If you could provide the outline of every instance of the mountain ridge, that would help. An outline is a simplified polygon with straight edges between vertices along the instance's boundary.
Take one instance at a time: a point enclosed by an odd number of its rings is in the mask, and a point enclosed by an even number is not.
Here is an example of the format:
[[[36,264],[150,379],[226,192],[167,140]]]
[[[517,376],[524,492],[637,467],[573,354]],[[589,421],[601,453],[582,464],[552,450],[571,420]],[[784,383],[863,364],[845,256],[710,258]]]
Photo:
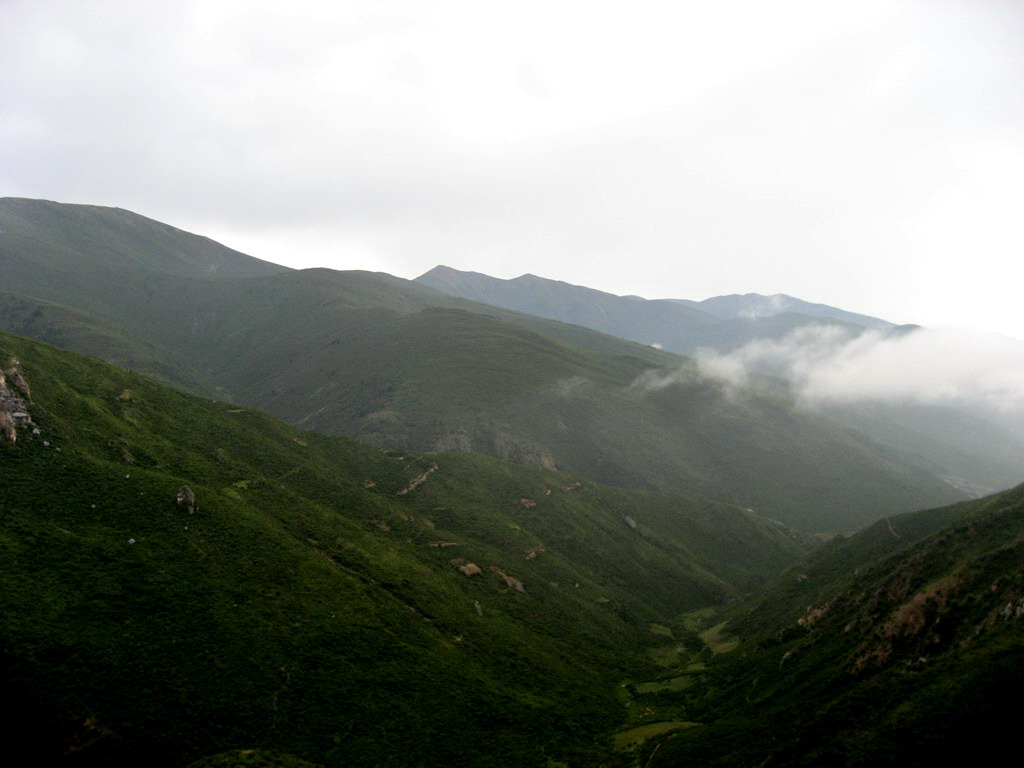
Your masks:
[[[76,227],[45,229],[35,240],[28,229],[16,239],[0,237],[0,277],[9,293],[0,297],[0,324],[97,353],[202,395],[262,408],[307,428],[356,437],[378,446],[411,450],[476,451],[507,459],[552,465],[611,484],[719,498],[812,531],[850,530],[882,514],[951,500],[960,494],[928,471],[848,429],[753,391],[738,397],[698,375],[692,363],[667,352],[570,325],[451,297],[414,282],[372,273],[312,269],[210,279],[187,250],[198,241],[161,229],[161,246],[145,258],[183,251],[193,272],[185,276],[146,268],[142,257],[113,272],[96,267],[107,263],[108,214],[99,215],[96,232],[88,227],[92,209],[74,209]],[[61,277],[37,274],[32,265],[52,260],[55,247],[66,241]],[[142,222],[121,239],[127,242],[150,226]],[[36,215],[44,221],[54,207],[45,204]]]
[[[657,345],[679,354],[691,355],[704,347],[726,351],[758,338],[778,338],[800,326],[815,323],[837,324],[847,328],[892,328],[887,321],[793,298],[773,308],[775,298],[752,294],[713,297],[700,302],[682,299],[645,299],[634,296],[620,296],[582,286],[529,274],[506,280],[438,265],[414,280],[449,294],[577,324],[641,343]]]

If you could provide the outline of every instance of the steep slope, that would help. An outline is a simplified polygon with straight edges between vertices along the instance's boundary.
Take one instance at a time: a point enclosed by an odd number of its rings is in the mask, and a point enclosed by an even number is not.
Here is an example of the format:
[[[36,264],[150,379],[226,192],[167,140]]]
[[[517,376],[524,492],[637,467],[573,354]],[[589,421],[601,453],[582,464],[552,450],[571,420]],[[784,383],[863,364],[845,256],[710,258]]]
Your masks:
[[[211,279],[249,277],[287,272],[288,268],[254,258],[233,250],[211,240],[119,208],[66,204],[49,201],[7,197],[0,199],[1,239],[5,264],[6,291],[19,291],[23,285],[36,285],[38,269],[49,269],[56,285],[67,284],[59,275],[73,274],[76,279],[85,278],[77,264],[83,257],[89,259],[91,270],[103,270],[102,278],[145,270],[185,277],[201,277]],[[68,293],[78,300],[79,294]]]
[[[385,454],[343,439],[302,432],[254,411],[183,395],[105,364],[0,332],[0,404],[18,416],[14,440],[0,436],[0,673],[8,694],[20,704],[5,720],[6,744],[39,764],[174,765],[239,747],[278,750],[328,765],[544,765],[548,756],[587,764],[600,748],[596,740],[622,717],[613,691],[623,675],[643,673],[649,624],[673,613],[733,597],[807,549],[805,538],[733,507],[681,498],[620,491],[534,467],[516,467],[479,456]]]
[[[650,765],[792,766],[799,765],[936,765],[972,759],[980,748],[997,753],[1015,748],[1016,694],[1024,678],[1024,578],[1020,566],[1024,548],[1024,490],[1024,485],[1003,494],[954,507],[890,518],[815,553],[745,607],[735,609],[727,629],[739,639],[739,647],[714,659],[702,681],[673,703],[686,709],[688,717],[706,725],[679,732],[659,747]]]
[[[896,326],[884,320],[794,298],[786,295],[735,294],[710,298],[700,302],[684,300],[649,301],[635,297],[619,297],[584,287],[527,275],[509,281],[438,266],[416,280],[446,293],[578,324],[639,342],[658,344],[676,353],[691,354],[701,349],[724,353],[756,340],[780,340],[803,326],[828,324],[845,328],[855,335],[867,328],[899,335],[910,332],[917,326]],[[852,402],[838,406],[821,406],[822,413],[946,477],[964,491],[979,497],[1018,483],[1024,468],[1024,431],[1007,432],[1007,414],[992,414],[966,404],[955,407],[907,403]],[[776,394],[785,390],[777,380],[755,376],[756,385]],[[765,373],[779,375],[775,370],[761,370]]]
[[[695,375],[691,363],[668,353],[589,330],[447,296],[408,281],[374,273],[303,270],[239,278],[217,278],[135,266],[104,278],[102,291],[95,284],[107,258],[104,251],[81,250],[61,261],[62,275],[33,281],[30,266],[52,236],[44,232],[37,241],[23,233],[12,250],[0,234],[0,280],[19,287],[18,293],[0,295],[0,323],[7,327],[109,359],[194,392],[262,408],[297,425],[328,433],[350,435],[379,446],[417,450],[474,451],[524,463],[554,466],[620,486],[678,492],[722,499],[812,531],[853,530],[885,513],[951,501],[959,493],[922,466],[914,466],[849,430],[754,392],[737,396]],[[104,240],[83,224],[89,242]]]
[[[903,403],[866,402],[830,405],[821,409],[824,414],[855,429],[882,444],[894,447],[906,455],[917,456],[931,465],[937,472],[973,495],[984,496],[1015,485],[1024,473],[1024,430],[1005,413],[993,413],[988,409],[920,403]]]
[[[196,279],[206,282],[284,273],[288,268],[250,257],[205,238],[122,209],[17,198],[0,199],[0,327],[100,357],[194,391],[212,391],[216,384],[203,380],[190,363],[190,350],[160,344],[158,339],[145,337],[155,329],[146,319],[154,313],[188,312],[188,292]]]

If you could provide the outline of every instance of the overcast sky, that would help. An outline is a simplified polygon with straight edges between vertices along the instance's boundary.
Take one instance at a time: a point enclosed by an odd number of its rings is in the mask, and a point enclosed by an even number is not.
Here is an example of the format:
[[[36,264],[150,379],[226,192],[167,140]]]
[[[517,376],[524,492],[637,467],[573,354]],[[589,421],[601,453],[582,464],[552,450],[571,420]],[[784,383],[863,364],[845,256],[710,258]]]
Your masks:
[[[1024,339],[1024,3],[1017,0],[650,2],[434,2],[430,0],[306,1],[0,0],[0,194],[119,206],[216,239],[249,254],[288,265],[380,270],[411,278],[440,263],[509,278],[528,272],[624,294],[695,299],[735,292],[784,293],[902,322],[996,329]]]

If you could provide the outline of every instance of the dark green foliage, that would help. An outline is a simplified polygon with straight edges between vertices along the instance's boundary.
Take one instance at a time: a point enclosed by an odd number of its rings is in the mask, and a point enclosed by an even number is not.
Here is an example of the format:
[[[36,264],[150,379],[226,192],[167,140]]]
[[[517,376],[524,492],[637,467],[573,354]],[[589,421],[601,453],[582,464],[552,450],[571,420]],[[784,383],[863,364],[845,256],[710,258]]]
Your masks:
[[[706,681],[677,697],[706,725],[664,740],[651,765],[792,766],[936,765],[965,760],[979,750],[1012,751],[1015,745],[1016,691],[1024,677],[1024,574],[1020,567],[1024,553],[1024,486],[986,500],[892,518],[848,539],[832,542],[783,575],[776,584],[744,606],[732,608],[730,626],[742,639],[739,650],[718,659],[708,669]]]
[[[252,410],[177,393],[109,365],[0,333],[0,364],[16,356],[32,388],[31,414],[39,433],[22,426],[16,445],[0,441],[0,628],[4,683],[22,714],[8,740],[46,761],[74,764],[177,765],[228,749],[271,749],[329,765],[537,765],[548,756],[589,755],[622,717],[613,689],[623,677],[646,673],[650,623],[669,614],[734,597],[806,550],[809,542],[778,525],[725,505],[602,487],[540,467],[507,465],[482,456],[384,453],[351,441],[300,431]],[[198,508],[193,514],[175,500],[183,484],[193,490]],[[473,577],[457,570],[471,561],[482,570]]]
[[[265,750],[236,750],[200,759],[190,764],[187,768],[322,768],[312,763],[282,753]]]

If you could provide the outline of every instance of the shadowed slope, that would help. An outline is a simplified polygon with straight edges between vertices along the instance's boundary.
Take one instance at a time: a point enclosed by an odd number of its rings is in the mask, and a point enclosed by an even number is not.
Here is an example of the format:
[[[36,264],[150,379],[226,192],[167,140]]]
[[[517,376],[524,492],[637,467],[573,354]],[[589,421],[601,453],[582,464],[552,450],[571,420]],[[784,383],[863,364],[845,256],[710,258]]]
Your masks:
[[[650,623],[677,611],[722,601],[756,584],[809,546],[804,537],[727,505],[606,488],[540,468],[509,466],[481,456],[386,454],[344,439],[298,431],[259,412],[186,396],[109,365],[0,333],[0,368],[31,383],[30,423],[19,427],[15,444],[0,438],[0,596],[0,673],[19,710],[4,723],[9,744],[19,745],[40,764],[170,765],[236,747],[274,749],[333,765],[538,765],[552,755],[587,754],[620,716],[613,690],[620,677],[646,666],[641,654]]]
[[[43,203],[36,216],[55,215],[62,242],[73,241],[71,221],[82,228],[76,252],[53,259],[51,230],[36,222],[38,238],[26,230],[13,245],[0,236],[0,278],[18,292],[0,298],[0,321],[10,327],[102,356],[199,393],[262,408],[303,427],[360,438],[375,445],[418,450],[473,451],[515,461],[557,467],[621,486],[689,493],[733,502],[811,531],[854,529],[884,513],[949,501],[959,494],[923,468],[912,466],[854,432],[751,391],[735,397],[716,384],[696,376],[689,360],[585,329],[457,299],[388,275],[316,269],[213,279],[197,271],[203,253],[175,256],[172,251],[210,242],[166,228],[152,252],[116,260],[126,266],[115,269],[100,244],[110,240],[111,221],[130,223],[127,243],[158,225],[127,213]],[[241,260],[236,268],[259,272],[263,263]],[[165,269],[147,266],[166,257],[173,265]],[[34,280],[32,264],[39,264],[47,278]],[[9,214],[0,209],[0,226],[7,230]],[[31,201],[16,201],[15,209],[32,208]]]

